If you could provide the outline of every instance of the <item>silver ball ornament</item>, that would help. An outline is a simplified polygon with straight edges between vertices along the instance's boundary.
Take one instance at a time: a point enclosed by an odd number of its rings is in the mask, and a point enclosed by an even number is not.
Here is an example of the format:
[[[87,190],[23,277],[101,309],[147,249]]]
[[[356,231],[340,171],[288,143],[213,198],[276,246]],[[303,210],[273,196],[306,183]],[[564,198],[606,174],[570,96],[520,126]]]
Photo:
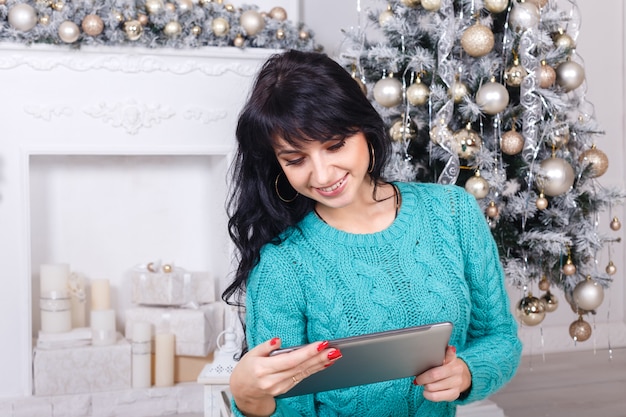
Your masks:
[[[554,312],[558,307],[558,298],[553,294],[549,291],[547,291],[540,299],[540,300],[543,304],[546,312]]]
[[[516,155],[522,151],[525,143],[524,137],[518,132],[514,130],[504,132],[501,136],[500,141],[500,148],[503,153],[509,155]]]
[[[583,342],[589,339],[591,335],[592,331],[591,325],[589,323],[582,319],[582,315],[578,317],[580,318],[573,322],[572,322],[569,328],[569,333],[572,339],[577,342]]]
[[[407,101],[412,105],[416,106],[423,105],[427,103],[430,95],[430,91],[429,87],[422,83],[420,78],[417,78],[415,82],[408,87],[406,93]]]
[[[583,152],[578,160],[582,163],[588,164],[589,172],[590,177],[594,178],[604,175],[608,169],[609,161],[607,155],[603,152],[593,146],[592,148]]]
[[[64,21],[59,25],[58,30],[58,34],[61,40],[66,43],[73,43],[77,41],[80,35],[80,29],[77,24],[71,21]]]
[[[512,29],[516,32],[523,32],[529,29],[537,27],[540,19],[540,12],[538,7],[534,4],[530,2],[520,2],[522,3],[515,2],[509,14],[509,23]]]
[[[509,0],[484,0],[484,6],[489,12],[494,13],[500,13],[504,11],[508,8],[509,2]]]
[[[476,93],[476,102],[483,112],[490,115],[494,115],[504,110],[509,102],[509,94],[507,90],[503,85],[492,80],[482,85]]]
[[[165,26],[163,30],[164,34],[168,36],[169,37],[174,37],[180,35],[182,32],[182,28],[181,24],[177,21],[169,21]]]
[[[533,326],[540,324],[544,320],[546,312],[544,304],[537,298],[529,294],[529,295],[521,299],[516,306],[516,310],[517,316],[524,325]]]
[[[493,49],[495,42],[494,34],[490,29],[479,22],[477,22],[465,30],[461,37],[461,45],[464,51],[469,55],[473,57],[481,57],[489,53]]]
[[[211,29],[215,36],[220,37],[227,35],[230,29],[230,25],[227,19],[219,17],[212,19],[211,25]]]
[[[459,81],[455,81],[448,91],[448,94],[453,100],[455,104],[461,103],[468,94],[468,90],[467,86],[463,83]]]
[[[164,4],[163,0],[146,0],[145,3],[145,7],[146,11],[150,14],[155,14],[159,12],[165,7]]]
[[[247,10],[241,14],[240,19],[240,24],[245,31],[248,36],[253,36],[257,34],[262,31],[265,27],[265,19],[261,14],[254,10]]]
[[[577,88],[585,81],[585,72],[583,67],[579,64],[573,61],[567,61],[560,64],[556,69],[556,81],[559,86],[563,87],[564,90],[568,92]]]
[[[25,3],[19,3],[10,8],[8,15],[8,19],[9,25],[15,29],[25,32],[29,31],[35,27],[37,23],[37,13],[35,9],[30,5]]]
[[[393,107],[399,105],[402,101],[402,83],[397,79],[392,76],[383,78],[375,83],[373,91],[373,95],[376,102],[382,106],[387,107]]]
[[[589,277],[588,277],[583,281],[579,282],[574,288],[572,296],[574,303],[580,308],[586,310],[594,310],[600,306],[604,298],[604,290],[601,284]]]
[[[539,170],[536,179],[536,183],[538,187],[545,195],[552,196],[556,196],[567,193],[572,188],[575,177],[573,168],[568,162],[563,159],[555,157],[552,157],[541,162]]]
[[[193,1],[191,0],[177,0],[178,9],[181,13],[185,13],[191,11],[193,8]]]
[[[84,17],[81,23],[81,27],[84,33],[90,36],[97,36],[101,34],[104,28],[104,24],[102,20],[99,16],[94,14],[91,14]]]
[[[488,182],[477,172],[476,174],[468,179],[465,184],[465,190],[471,194],[477,199],[481,199],[486,197],[488,195],[490,186]]]

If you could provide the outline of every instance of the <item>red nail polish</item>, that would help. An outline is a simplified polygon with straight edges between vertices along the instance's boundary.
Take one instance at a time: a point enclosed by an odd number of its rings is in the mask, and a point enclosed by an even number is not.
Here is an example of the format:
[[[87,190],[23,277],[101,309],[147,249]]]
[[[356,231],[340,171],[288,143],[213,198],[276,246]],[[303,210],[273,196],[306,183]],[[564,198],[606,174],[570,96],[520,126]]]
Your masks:
[[[414,378],[413,382],[412,380],[413,385],[418,385],[417,380],[417,378]]]
[[[342,355],[339,349],[335,349],[330,352],[329,352],[327,356],[329,360],[334,360],[338,359],[342,357]]]
[[[275,346],[278,343],[279,339],[278,337],[275,337],[270,340],[270,344],[271,346]]]
[[[320,352],[325,349],[329,346],[329,342],[328,341],[324,341],[320,343],[317,348],[317,351]]]
[[[456,353],[456,347],[454,346],[450,346],[450,348],[452,351],[452,352]]]

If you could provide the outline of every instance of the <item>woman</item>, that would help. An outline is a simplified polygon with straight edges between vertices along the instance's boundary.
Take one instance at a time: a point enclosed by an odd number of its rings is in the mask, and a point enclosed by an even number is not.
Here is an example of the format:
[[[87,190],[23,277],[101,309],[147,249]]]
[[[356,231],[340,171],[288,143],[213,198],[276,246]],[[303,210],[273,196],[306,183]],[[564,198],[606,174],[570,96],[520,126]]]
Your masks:
[[[497,250],[483,215],[473,197],[457,186],[386,182],[381,176],[391,148],[383,122],[351,76],[338,64],[323,54],[290,51],[270,57],[259,73],[237,127],[238,149],[234,166],[234,190],[230,202],[229,232],[238,249],[239,263],[234,280],[222,297],[234,303],[245,293],[246,335],[250,350],[242,356],[231,377],[230,384],[236,416],[454,416],[456,405],[489,397],[515,374],[521,351],[516,324],[510,312]],[[415,377],[283,399],[275,398],[308,376],[341,360],[341,351],[328,347],[327,340],[450,320],[455,325],[443,364]],[[269,357],[275,349],[303,344],[307,346],[290,353]]]

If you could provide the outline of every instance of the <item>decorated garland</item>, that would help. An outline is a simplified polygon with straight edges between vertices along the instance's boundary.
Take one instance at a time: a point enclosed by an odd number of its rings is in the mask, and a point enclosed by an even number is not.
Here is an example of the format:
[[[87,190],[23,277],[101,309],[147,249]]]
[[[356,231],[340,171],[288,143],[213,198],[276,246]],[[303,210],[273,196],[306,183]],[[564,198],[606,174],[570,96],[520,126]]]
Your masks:
[[[226,46],[280,49],[318,50],[313,33],[301,23],[296,25],[290,21],[284,8],[276,6],[267,12],[259,11],[257,6],[247,5],[236,7],[231,4],[225,4],[221,0],[13,0],[0,0],[0,41],[14,42],[28,44],[41,43],[73,46],[90,45],[134,45],[151,48],[163,47],[180,48],[197,48],[205,46]]]

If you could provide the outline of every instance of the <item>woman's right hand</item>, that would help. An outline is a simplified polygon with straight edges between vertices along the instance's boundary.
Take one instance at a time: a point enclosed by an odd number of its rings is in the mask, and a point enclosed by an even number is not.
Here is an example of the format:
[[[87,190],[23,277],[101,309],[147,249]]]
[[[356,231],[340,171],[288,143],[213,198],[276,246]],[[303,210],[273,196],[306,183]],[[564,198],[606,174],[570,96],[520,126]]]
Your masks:
[[[238,409],[245,415],[250,417],[269,416],[275,411],[276,405],[274,397],[286,392],[303,379],[330,366],[335,361],[341,357],[340,350],[333,348],[328,348],[328,341],[312,343],[296,350],[271,357],[270,353],[280,348],[281,342],[279,338],[274,338],[259,345],[247,352],[236,365],[230,378],[230,389]]]

